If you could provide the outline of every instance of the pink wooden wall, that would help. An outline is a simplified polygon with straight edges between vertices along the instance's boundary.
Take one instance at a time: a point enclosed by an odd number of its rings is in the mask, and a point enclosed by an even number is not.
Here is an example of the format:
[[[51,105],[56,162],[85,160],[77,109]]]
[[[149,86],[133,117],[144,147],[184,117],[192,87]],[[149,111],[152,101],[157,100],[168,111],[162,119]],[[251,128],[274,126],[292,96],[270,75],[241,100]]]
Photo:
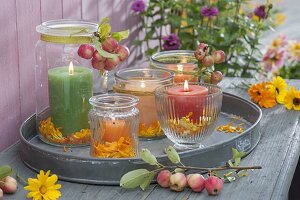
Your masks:
[[[19,128],[21,123],[35,111],[34,67],[35,63],[34,58],[34,48],[39,36],[35,31],[35,27],[43,21],[62,18],[77,19],[83,19],[97,21],[106,16],[110,17],[113,31],[121,30],[129,27],[135,34],[130,37],[134,37],[139,34],[134,28],[138,21],[138,17],[131,12],[129,7],[132,0],[26,0],[10,0],[1,2],[0,15],[0,23],[2,27],[0,33],[0,151],[15,142],[19,136]],[[130,39],[125,42],[130,45]]]

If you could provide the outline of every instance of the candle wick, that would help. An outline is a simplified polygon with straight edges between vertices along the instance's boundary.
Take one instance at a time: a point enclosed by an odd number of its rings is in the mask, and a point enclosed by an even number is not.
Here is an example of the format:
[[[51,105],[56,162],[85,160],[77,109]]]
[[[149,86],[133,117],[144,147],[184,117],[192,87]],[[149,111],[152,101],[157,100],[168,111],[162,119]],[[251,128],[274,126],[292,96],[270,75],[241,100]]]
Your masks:
[[[115,124],[115,122],[112,123]]]

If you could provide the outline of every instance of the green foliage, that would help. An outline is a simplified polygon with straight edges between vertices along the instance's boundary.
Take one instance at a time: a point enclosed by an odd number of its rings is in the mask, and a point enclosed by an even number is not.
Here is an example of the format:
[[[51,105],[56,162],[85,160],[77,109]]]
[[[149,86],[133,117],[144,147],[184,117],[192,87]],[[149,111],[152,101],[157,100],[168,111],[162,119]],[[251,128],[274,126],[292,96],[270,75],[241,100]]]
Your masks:
[[[11,167],[7,165],[2,165],[4,166],[0,166],[0,180],[1,180],[6,177],[12,174],[12,168]]]
[[[164,30],[169,30],[169,33],[176,33],[179,37],[181,41],[181,49],[187,50],[191,50],[195,49],[198,42],[203,42],[209,44],[212,50],[217,49],[223,50],[227,56],[226,63],[215,65],[216,69],[221,71],[228,76],[234,76],[251,77],[260,70],[258,63],[261,56],[259,39],[263,32],[274,28],[272,17],[273,10],[268,10],[268,19],[257,19],[249,18],[248,15],[254,11],[247,7],[248,0],[221,0],[215,1],[193,0],[166,0],[162,1],[156,0],[150,0],[145,11],[140,14],[142,19],[141,26],[145,31],[145,37],[140,41],[135,41],[135,45],[142,45],[145,43],[147,47],[146,54],[151,55],[158,51],[162,51],[162,39]],[[216,6],[219,10],[218,16],[213,18],[206,18],[201,15],[201,8],[204,6]],[[154,47],[150,47],[150,41],[158,40],[159,45]],[[268,7],[268,3],[264,4]]]
[[[284,78],[289,79],[300,79],[300,62],[297,62],[296,64],[288,66],[283,66],[280,70],[279,75]]]

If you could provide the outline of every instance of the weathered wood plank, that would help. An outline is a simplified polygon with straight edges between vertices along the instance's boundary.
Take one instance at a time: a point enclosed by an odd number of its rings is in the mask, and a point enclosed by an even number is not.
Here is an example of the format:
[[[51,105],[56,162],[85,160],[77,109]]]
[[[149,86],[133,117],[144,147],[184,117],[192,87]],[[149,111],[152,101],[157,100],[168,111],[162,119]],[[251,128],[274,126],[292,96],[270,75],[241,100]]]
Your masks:
[[[91,21],[98,22],[98,0],[82,0],[82,19]]]
[[[62,12],[63,14],[62,7],[62,0],[50,0],[52,1],[46,0],[41,0],[41,17],[42,21],[46,21],[50,20],[61,19],[62,17]]]
[[[19,97],[20,93],[19,82],[20,75],[19,74],[19,63],[18,46],[17,19],[16,6],[15,1],[1,1],[0,24],[2,24],[0,42],[1,46],[0,51],[0,61],[1,65],[0,70],[0,92],[1,96],[0,101],[0,145],[0,151],[10,145],[18,139],[18,127],[17,125],[21,123],[20,101]]]
[[[78,20],[82,18],[82,7],[81,0],[63,0],[63,6],[62,4],[63,12],[63,18],[66,19],[71,19]]]

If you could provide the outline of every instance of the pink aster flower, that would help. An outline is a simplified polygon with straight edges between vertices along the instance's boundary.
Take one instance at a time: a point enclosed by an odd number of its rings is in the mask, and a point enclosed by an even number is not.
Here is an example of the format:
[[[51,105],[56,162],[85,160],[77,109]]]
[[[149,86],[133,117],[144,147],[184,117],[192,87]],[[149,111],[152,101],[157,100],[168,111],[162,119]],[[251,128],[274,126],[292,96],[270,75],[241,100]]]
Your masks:
[[[282,67],[283,66],[283,62],[285,55],[285,50],[283,49],[268,49],[266,53],[264,54],[263,59],[263,64],[265,71],[271,72]]]
[[[218,15],[219,11],[217,7],[211,7],[203,6],[201,9],[201,15],[205,17],[212,18],[210,17],[214,17]]]
[[[270,47],[271,48],[273,49],[284,48],[287,44],[288,43],[286,35],[280,34],[281,35],[277,35],[279,36],[273,40],[272,41]]]
[[[132,10],[138,13],[145,11],[145,6],[146,8],[145,2],[142,0],[135,0],[131,5],[131,10]]]

